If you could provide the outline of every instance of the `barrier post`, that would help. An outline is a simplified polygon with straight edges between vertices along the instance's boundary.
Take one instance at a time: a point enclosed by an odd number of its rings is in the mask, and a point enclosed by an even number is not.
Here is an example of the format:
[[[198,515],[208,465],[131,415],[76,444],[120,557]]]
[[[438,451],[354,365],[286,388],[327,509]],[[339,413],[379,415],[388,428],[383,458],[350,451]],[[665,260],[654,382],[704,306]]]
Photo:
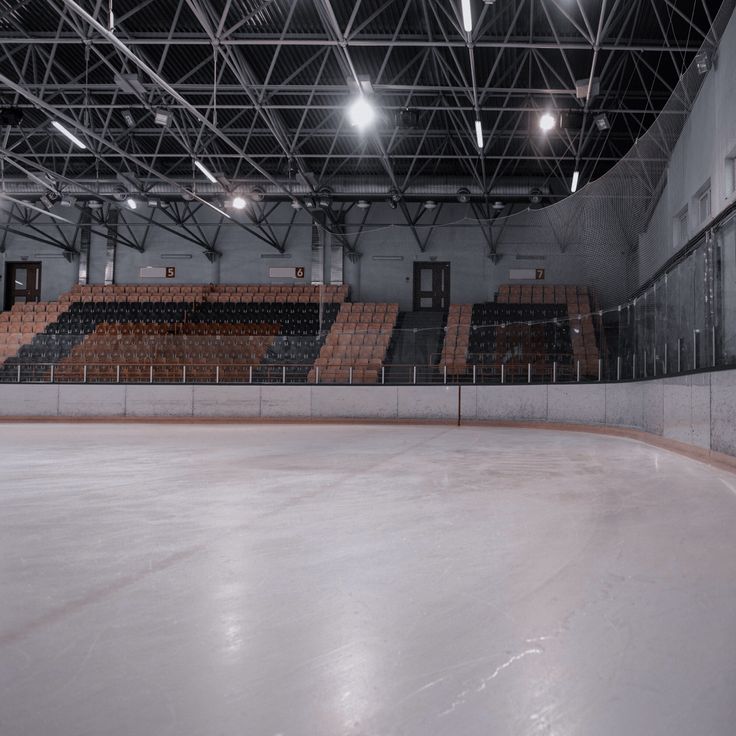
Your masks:
[[[504,384],[505,376],[505,364],[501,363],[501,384]]]
[[[576,370],[576,374],[577,382],[580,382],[580,360],[577,360]]]
[[[621,357],[617,355],[617,381],[621,381]]]
[[[120,364],[116,365],[116,383],[120,383]]]
[[[17,382],[20,383],[21,381],[21,364],[19,363],[17,367]]]
[[[286,382],[286,365],[282,366],[282,383],[285,384]]]
[[[86,363],[83,367],[83,383],[87,384],[87,366]]]
[[[553,360],[553,383],[556,383],[557,375],[557,362]]]
[[[52,363],[50,367],[50,383],[54,383],[54,364]]]
[[[353,367],[351,366],[349,366],[349,385],[352,385],[353,381]]]
[[[218,364],[216,367],[215,383],[219,384],[220,378],[220,368]]]
[[[319,366],[315,366],[315,383],[318,384],[319,384],[320,372],[320,368]]]
[[[446,363],[443,367],[443,383],[446,384],[447,384],[447,367]]]
[[[413,366],[413,384],[416,385],[417,379],[417,373],[416,366],[417,365]]]
[[[528,363],[528,382],[530,385],[531,381],[531,363]]]
[[[385,366],[382,365],[381,368],[381,384],[384,385],[385,383]]]
[[[598,360],[598,381],[600,382],[602,379],[602,360],[600,357]]]
[[[477,367],[475,363],[473,366],[472,377],[473,375],[473,383],[475,386],[476,382],[476,375],[477,377],[476,369]]]
[[[714,324],[712,327],[712,367],[716,368],[716,329]]]
[[[186,375],[187,377],[186,369],[186,365],[183,365],[182,368],[182,383],[186,383]]]
[[[253,367],[251,364],[249,367],[249,383],[252,384],[253,382]]]
[[[665,342],[664,349],[664,359],[663,372],[665,376],[667,375],[668,371],[668,342]]]

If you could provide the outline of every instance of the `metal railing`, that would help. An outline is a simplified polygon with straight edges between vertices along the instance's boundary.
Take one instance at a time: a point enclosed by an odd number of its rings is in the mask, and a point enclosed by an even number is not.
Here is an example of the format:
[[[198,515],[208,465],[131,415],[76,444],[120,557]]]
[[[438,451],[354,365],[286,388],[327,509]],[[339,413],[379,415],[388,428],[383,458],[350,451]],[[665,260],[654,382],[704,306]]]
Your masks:
[[[213,363],[201,362],[169,363],[161,361],[137,362],[97,362],[7,363],[0,368],[0,383],[155,384],[329,384],[356,385],[457,385],[528,384],[603,381],[603,367],[600,359],[595,367],[576,361],[538,361],[485,362],[469,364],[401,365],[386,365],[377,370],[354,364],[327,367],[311,364],[295,364]]]

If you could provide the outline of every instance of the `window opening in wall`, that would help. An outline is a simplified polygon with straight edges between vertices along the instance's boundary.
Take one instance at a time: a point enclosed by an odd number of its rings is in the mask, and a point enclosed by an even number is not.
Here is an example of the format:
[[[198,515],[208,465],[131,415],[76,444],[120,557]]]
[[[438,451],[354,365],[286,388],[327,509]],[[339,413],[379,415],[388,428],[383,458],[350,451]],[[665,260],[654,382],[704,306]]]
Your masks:
[[[725,180],[726,188],[726,192],[730,195],[736,194],[736,156],[732,155],[725,159],[726,167],[726,176]]]
[[[698,223],[702,225],[710,218],[711,212],[711,191],[709,186],[698,195]]]

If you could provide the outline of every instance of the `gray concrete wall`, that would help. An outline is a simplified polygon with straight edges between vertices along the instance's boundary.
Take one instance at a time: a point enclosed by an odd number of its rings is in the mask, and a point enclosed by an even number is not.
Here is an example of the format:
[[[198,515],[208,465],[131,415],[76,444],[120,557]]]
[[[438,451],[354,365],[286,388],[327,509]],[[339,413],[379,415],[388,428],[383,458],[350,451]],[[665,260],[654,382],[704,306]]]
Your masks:
[[[418,261],[449,261],[451,265],[451,300],[456,303],[482,302],[493,298],[500,284],[509,282],[509,270],[545,268],[547,284],[602,284],[601,296],[605,299],[605,284],[614,284],[610,273],[624,266],[615,252],[604,259],[589,259],[585,249],[574,243],[560,243],[538,212],[520,212],[493,230],[500,261],[492,263],[483,231],[473,221],[473,213],[467,205],[446,203],[428,240],[425,253],[419,249],[400,211],[378,202],[371,209],[360,237],[356,237],[363,216],[359,209],[347,214],[348,239],[362,255],[356,262],[344,258],[344,279],[351,287],[354,300],[400,303],[402,309],[412,309],[413,262]],[[270,266],[304,266],[309,279],[311,258],[311,221],[307,213],[299,212],[290,231],[288,226],[294,211],[284,203],[268,218],[278,239],[286,239],[285,258],[273,258],[278,252],[230,220],[219,231],[210,211],[199,210],[197,217],[203,232],[222,256],[210,263],[201,247],[174,233],[154,227],[149,232],[144,253],[119,244],[115,261],[115,283],[143,283],[138,272],[144,266],[176,266],[176,279],[167,283],[285,283],[269,279]],[[0,264],[25,258],[42,261],[42,299],[54,299],[71,288],[78,279],[78,262],[51,257],[33,258],[36,253],[55,253],[55,247],[10,233],[6,240],[6,253],[0,253]],[[102,235],[93,235],[90,248],[89,283],[104,283],[106,244]],[[144,224],[128,215],[137,238],[142,238]],[[59,209],[65,217],[74,217],[77,210]],[[50,235],[59,236],[53,224],[47,229]],[[68,237],[73,242],[73,228],[67,225]],[[165,281],[145,278],[145,283],[153,284]],[[420,237],[425,238],[429,231],[420,227]],[[127,237],[130,233],[123,225],[120,231]],[[166,223],[165,217],[159,213],[155,217]]]
[[[674,234],[675,219],[687,205],[689,214],[689,236],[693,235],[704,226],[696,217],[694,198],[706,182],[710,181],[712,218],[736,200],[736,191],[727,166],[727,159],[736,156],[736,15],[730,21],[720,41],[715,64],[706,77],[690,114],[671,156],[667,172],[667,181],[646,232],[641,235],[639,258],[639,283],[643,283],[679,250],[681,244],[675,242]]]
[[[0,416],[57,417],[221,417],[320,419],[425,420],[457,420],[459,410],[463,420],[562,422],[633,428],[702,448],[736,456],[736,370],[629,383],[483,386],[463,386],[460,393],[457,386],[305,386],[255,385],[251,386],[215,385],[0,385]]]

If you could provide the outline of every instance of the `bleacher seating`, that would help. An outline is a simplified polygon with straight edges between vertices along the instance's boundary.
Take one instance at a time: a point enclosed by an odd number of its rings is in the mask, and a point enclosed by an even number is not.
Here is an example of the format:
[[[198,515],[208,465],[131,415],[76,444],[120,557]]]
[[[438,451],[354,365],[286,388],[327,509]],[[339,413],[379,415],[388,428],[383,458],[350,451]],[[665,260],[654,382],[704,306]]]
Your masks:
[[[475,365],[479,380],[500,380],[500,365],[504,365],[506,382],[528,381],[528,367],[532,364],[533,380],[552,380],[553,365],[557,364],[557,377],[576,377],[579,362],[581,378],[597,378],[599,350],[592,315],[592,297],[587,287],[556,285],[506,285],[501,285],[495,301],[471,305],[452,305],[449,312],[446,337],[440,364],[447,367],[448,374],[458,377],[468,372]]]
[[[309,371],[308,380],[312,383],[376,383],[379,379],[380,371],[384,361],[399,312],[398,304],[343,303],[313,369]]]
[[[57,302],[31,302],[15,304],[10,311],[0,312],[0,366],[7,359],[17,354],[22,347],[29,344],[65,311],[66,306]]]
[[[345,286],[194,285],[184,286],[94,285],[78,286],[60,298],[56,310],[47,310],[27,339],[10,343],[0,375],[1,380],[13,380],[17,375],[18,365],[22,365],[23,380],[49,380],[50,364],[57,364],[56,380],[120,381],[183,380],[182,365],[192,366],[185,380],[264,380],[270,364],[295,364],[288,379],[303,382],[349,289]],[[16,325],[15,308],[6,321]]]

